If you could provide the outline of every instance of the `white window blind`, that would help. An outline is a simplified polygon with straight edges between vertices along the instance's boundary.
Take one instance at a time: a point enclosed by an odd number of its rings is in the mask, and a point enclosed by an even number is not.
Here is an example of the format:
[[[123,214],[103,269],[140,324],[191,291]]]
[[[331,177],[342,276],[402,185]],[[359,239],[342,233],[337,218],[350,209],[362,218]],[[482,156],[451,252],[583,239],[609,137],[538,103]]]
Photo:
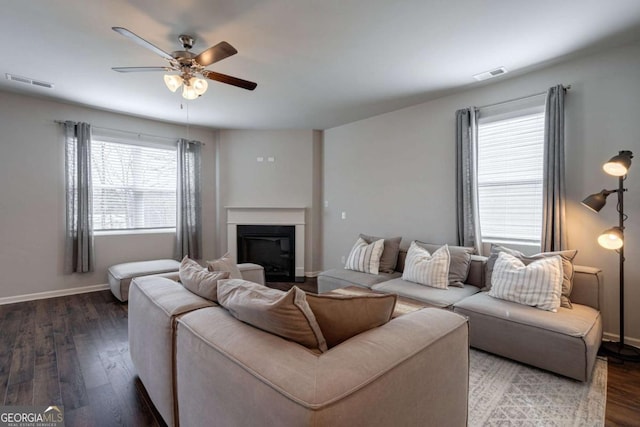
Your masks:
[[[175,147],[159,148],[93,139],[91,148],[94,230],[119,230],[169,228],[176,228],[176,191],[177,163]]]
[[[542,214],[542,189],[545,109],[541,106],[532,113],[530,108],[521,115],[508,114],[507,118],[489,119],[484,122],[480,119],[478,127],[478,175],[479,211],[482,239],[489,242],[522,243],[539,245],[541,238]]]

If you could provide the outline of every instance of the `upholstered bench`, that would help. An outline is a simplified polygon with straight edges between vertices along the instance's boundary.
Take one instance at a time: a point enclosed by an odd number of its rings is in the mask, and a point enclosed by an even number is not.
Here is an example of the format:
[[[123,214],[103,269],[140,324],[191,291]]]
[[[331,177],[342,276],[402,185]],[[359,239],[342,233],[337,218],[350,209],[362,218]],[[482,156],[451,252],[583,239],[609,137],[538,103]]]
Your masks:
[[[124,302],[128,300],[129,287],[132,279],[142,276],[176,274],[179,270],[180,262],[172,259],[155,260],[124,263],[111,266],[108,270],[108,281],[113,295],[119,300]]]
[[[111,266],[108,270],[108,281],[113,295],[119,300],[123,302],[128,301],[130,283],[135,277],[153,276],[165,277],[177,281],[179,280],[178,273],[181,262],[171,259],[156,260],[124,263]],[[265,280],[264,268],[258,264],[248,263],[238,264],[238,268],[242,274],[244,279],[257,283],[264,284]]]

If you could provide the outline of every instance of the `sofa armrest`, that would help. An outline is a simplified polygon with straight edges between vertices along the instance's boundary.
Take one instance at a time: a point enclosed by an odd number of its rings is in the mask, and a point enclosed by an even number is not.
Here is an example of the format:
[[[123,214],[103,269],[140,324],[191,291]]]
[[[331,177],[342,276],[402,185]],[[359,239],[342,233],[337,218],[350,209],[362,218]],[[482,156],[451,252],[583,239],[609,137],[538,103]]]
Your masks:
[[[589,306],[597,310],[601,310],[603,303],[603,281],[604,279],[602,271],[598,268],[576,265],[574,267],[574,275],[572,291],[570,296],[571,302]]]
[[[397,318],[384,325],[362,333],[321,354],[316,354],[301,346],[238,321],[220,307],[199,310],[186,315],[179,320],[177,338],[178,395],[181,425],[212,425],[216,422],[227,425],[324,425],[337,427],[358,425],[377,426],[400,425],[423,425],[426,419],[433,425],[465,426],[467,421],[469,352],[468,343],[468,325],[465,318],[447,311],[433,308],[417,311]]]
[[[245,280],[260,284],[265,285],[265,277],[264,268],[258,264],[248,263],[242,263],[237,265],[242,275],[242,278]]]

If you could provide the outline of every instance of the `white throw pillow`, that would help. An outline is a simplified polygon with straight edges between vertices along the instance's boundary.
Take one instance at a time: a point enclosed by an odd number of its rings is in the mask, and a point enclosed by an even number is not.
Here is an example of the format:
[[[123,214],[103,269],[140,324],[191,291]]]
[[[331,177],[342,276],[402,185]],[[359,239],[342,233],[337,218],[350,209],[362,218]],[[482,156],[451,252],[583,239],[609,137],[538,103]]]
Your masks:
[[[448,277],[449,273],[450,255],[447,244],[441,247],[431,254],[413,240],[407,253],[402,279],[431,287],[442,289],[448,289],[449,280]]]
[[[380,260],[384,247],[384,239],[377,240],[369,244],[362,238],[358,238],[350,253],[344,268],[346,269],[363,272],[377,275],[379,272]]]
[[[526,265],[519,259],[505,252],[500,252],[494,266],[491,281],[491,288],[488,294],[493,297],[555,312],[560,308],[563,277],[563,269],[562,260],[559,255],[541,259]]]

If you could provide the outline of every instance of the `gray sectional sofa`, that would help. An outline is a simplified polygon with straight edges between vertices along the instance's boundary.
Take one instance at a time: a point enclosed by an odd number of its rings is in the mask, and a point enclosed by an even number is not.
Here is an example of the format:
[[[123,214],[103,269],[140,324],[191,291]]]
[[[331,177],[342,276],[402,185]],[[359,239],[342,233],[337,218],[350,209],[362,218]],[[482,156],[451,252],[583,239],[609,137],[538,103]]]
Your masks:
[[[590,380],[602,336],[602,320],[600,312],[603,281],[602,273],[599,269],[576,265],[571,295],[572,309],[561,307],[556,313],[494,298],[481,291],[485,286],[485,275],[486,257],[472,255],[468,276],[463,288],[438,289],[402,280],[406,251],[400,250],[395,272],[375,275],[342,269],[334,269],[323,272],[318,276],[318,293],[324,293],[339,288],[350,286],[359,286],[385,293],[391,293],[425,302],[441,308],[450,310],[467,317],[470,325],[470,346],[582,381]]]
[[[429,308],[402,316],[353,337],[321,354],[237,320],[224,308],[187,290],[179,283],[165,277],[149,276],[133,279],[129,292],[129,337],[131,357],[138,374],[155,406],[168,425],[195,426],[349,426],[430,425],[465,426],[467,422],[469,353],[468,324],[464,317],[445,310]],[[245,279],[264,283],[264,278],[248,277],[243,273]]]

